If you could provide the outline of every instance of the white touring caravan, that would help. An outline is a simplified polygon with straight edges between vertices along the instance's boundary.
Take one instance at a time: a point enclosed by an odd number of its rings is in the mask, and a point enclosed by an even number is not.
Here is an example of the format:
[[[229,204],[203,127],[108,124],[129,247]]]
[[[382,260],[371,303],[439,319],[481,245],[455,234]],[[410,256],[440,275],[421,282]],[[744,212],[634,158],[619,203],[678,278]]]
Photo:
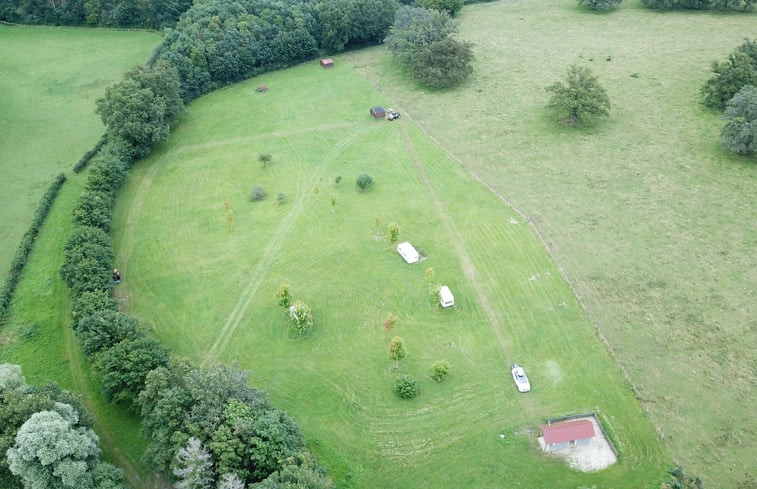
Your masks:
[[[399,254],[403,257],[406,262],[410,264],[418,262],[420,259],[420,255],[413,245],[408,242],[403,242],[398,245],[397,250]]]
[[[454,297],[449,288],[445,285],[440,287],[439,293],[439,297],[441,306],[445,308],[450,307],[454,305]]]

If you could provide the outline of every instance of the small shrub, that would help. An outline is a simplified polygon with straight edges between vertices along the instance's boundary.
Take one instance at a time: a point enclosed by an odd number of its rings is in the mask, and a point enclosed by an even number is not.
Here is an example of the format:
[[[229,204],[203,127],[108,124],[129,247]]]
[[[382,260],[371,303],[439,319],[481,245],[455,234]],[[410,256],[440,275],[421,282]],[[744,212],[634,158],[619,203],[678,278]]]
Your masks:
[[[398,318],[392,314],[390,313],[384,322],[384,330],[387,331],[391,331],[393,327],[397,324]]]
[[[406,357],[407,351],[403,338],[398,336],[394,336],[390,341],[388,348],[388,353],[391,358],[396,361],[401,360]]]
[[[19,338],[23,340],[30,340],[38,337],[40,333],[40,329],[38,324],[34,323],[24,323],[19,325],[17,330]]]
[[[304,335],[311,331],[313,326],[313,318],[311,310],[304,302],[297,300],[289,308],[289,320],[292,327],[300,336]]]
[[[435,272],[433,268],[432,267],[428,267],[425,271],[424,273],[424,277],[427,281],[431,281],[435,276]]]
[[[448,373],[450,368],[450,363],[446,360],[436,361],[432,366],[432,372],[431,376],[433,380],[437,382],[441,382],[445,378]]]
[[[249,195],[249,199],[253,202],[257,202],[263,200],[267,195],[267,193],[260,185],[254,186]]]
[[[292,297],[290,291],[290,286],[287,284],[282,284],[279,288],[276,295],[278,305],[282,307],[289,307],[292,303]]]
[[[418,387],[416,379],[410,375],[404,375],[399,377],[396,381],[394,390],[400,397],[404,399],[408,399],[416,397],[418,393]]]
[[[229,200],[224,201],[225,216],[227,223],[227,227],[229,231],[233,231],[234,227],[235,219],[235,215],[233,209]]]
[[[342,176],[336,176],[335,180],[335,184],[339,185],[342,180]]]
[[[371,188],[374,184],[374,180],[369,174],[365,173],[361,173],[356,180],[356,184],[357,188],[361,191],[366,191]]]
[[[400,234],[400,229],[398,223],[390,223],[387,228],[387,238],[391,243],[395,243],[399,240]]]
[[[318,194],[320,191],[320,189],[318,185],[314,185],[312,190],[314,194]]]
[[[266,169],[272,160],[272,155],[268,154],[260,154],[258,158],[261,163],[263,168]]]
[[[282,204],[286,201],[286,195],[283,193],[279,192],[278,194],[277,192],[276,200],[277,204],[281,205]]]
[[[330,203],[333,208],[335,206],[337,202],[337,198],[336,194],[331,194],[330,197]]]
[[[431,305],[439,305],[439,296],[441,285],[439,284],[434,284],[429,286],[428,293],[428,297]]]

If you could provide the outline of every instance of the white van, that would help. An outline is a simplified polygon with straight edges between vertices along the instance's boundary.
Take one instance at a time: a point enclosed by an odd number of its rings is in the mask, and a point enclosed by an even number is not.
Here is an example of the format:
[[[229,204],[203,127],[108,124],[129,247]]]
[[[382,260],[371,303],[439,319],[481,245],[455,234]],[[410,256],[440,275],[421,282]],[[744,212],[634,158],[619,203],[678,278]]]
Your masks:
[[[440,287],[439,294],[440,303],[443,308],[450,307],[454,305],[454,297],[449,288],[445,285]]]
[[[402,256],[405,261],[410,264],[418,262],[420,260],[420,256],[417,250],[408,242],[403,242],[398,245],[397,249],[398,253]]]

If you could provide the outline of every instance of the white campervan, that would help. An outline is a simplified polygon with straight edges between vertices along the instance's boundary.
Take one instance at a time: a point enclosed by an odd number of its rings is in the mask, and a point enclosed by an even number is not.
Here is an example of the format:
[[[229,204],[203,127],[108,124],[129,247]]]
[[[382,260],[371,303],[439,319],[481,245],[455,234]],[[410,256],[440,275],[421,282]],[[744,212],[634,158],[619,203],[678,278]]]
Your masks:
[[[449,288],[445,285],[440,287],[439,293],[439,297],[441,306],[445,308],[450,307],[454,305],[454,297]]]
[[[397,250],[399,254],[403,257],[406,262],[411,264],[420,261],[420,255],[413,245],[408,242],[403,242],[398,245]]]

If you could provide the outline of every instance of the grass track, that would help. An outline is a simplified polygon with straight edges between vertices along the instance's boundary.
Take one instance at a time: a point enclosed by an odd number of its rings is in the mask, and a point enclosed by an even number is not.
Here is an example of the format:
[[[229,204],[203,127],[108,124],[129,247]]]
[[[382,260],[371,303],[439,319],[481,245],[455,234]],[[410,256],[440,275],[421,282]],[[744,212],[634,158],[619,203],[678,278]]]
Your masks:
[[[754,38],[757,16],[694,12],[657,12],[644,9],[636,2],[624,2],[619,10],[605,14],[592,14],[569,1],[512,1],[466,6],[460,16],[460,38],[473,42],[477,61],[472,79],[457,91],[430,91],[415,86],[396,68],[384,47],[352,52],[342,58],[352,65],[481,180],[523,212],[536,225],[625,370],[674,458],[715,488],[754,483],[757,443],[754,383],[757,273],[752,251],[757,240],[754,160],[733,156],[718,147],[719,114],[699,106],[699,89],[707,78],[711,61],[723,59],[746,37]],[[554,124],[545,109],[548,97],[543,87],[562,78],[570,63],[590,66],[608,91],[613,106],[609,120],[592,129],[573,129]]]
[[[157,34],[148,32],[0,25],[0,163],[0,196],[4,203],[0,216],[0,281],[5,278],[18,241],[26,230],[36,205],[55,174],[70,170],[79,158],[95,144],[104,130],[99,118],[94,112],[96,99],[103,95],[105,87],[118,79],[123,72],[146,58],[159,40]]]
[[[154,333],[178,354],[201,362],[213,356],[249,368],[253,384],[262,387],[301,423],[309,441],[343,487],[502,487],[553,487],[558,480],[570,487],[655,487],[668,463],[652,428],[572,294],[527,223],[474,180],[410,121],[371,121],[367,108],[387,101],[344,64],[326,72],[313,63],[230,87],[193,103],[185,120],[168,142],[133,168],[116,210],[115,243],[124,280],[118,291],[132,313],[154,327]],[[534,428],[549,416],[596,410],[619,442],[621,463],[597,474],[580,474],[542,455],[536,445]],[[275,303],[275,291],[283,281],[312,307],[317,322],[313,336],[297,340],[288,336],[283,312]],[[396,399],[391,390],[397,366],[385,356],[386,344],[393,333],[406,337],[410,354],[398,367],[420,379],[422,396],[406,403]],[[417,266],[406,266],[382,235],[388,222],[399,222],[403,235],[429,256]],[[456,307],[444,312],[430,303],[423,271],[428,267],[456,293]],[[526,364],[535,387],[530,395],[517,395],[506,370],[514,360]],[[449,380],[437,386],[427,377],[432,363],[443,357],[453,364]],[[288,195],[282,206],[272,196],[260,203],[246,202],[254,184]],[[355,190],[354,177],[366,170],[377,180],[375,188],[363,194]],[[382,322],[390,311],[400,319],[392,334],[383,331]],[[273,154],[272,166],[263,171],[256,157],[263,152]],[[227,226],[223,202],[228,200],[234,213],[233,232]],[[271,88],[265,95],[253,91],[262,81]]]
[[[20,364],[28,383],[36,386],[53,380],[63,388],[78,393],[92,418],[106,459],[124,469],[128,482],[135,488],[158,487],[155,477],[141,462],[141,456],[146,446],[145,440],[139,435],[139,425],[137,419],[122,408],[109,404],[100,394],[99,383],[89,366],[87,358],[81,353],[70,323],[70,306],[66,287],[59,275],[63,254],[63,247],[71,229],[71,210],[83,188],[84,176],[74,176],[66,182],[48,217],[36,242],[13,302],[9,319],[0,334],[0,358],[2,362]]]

